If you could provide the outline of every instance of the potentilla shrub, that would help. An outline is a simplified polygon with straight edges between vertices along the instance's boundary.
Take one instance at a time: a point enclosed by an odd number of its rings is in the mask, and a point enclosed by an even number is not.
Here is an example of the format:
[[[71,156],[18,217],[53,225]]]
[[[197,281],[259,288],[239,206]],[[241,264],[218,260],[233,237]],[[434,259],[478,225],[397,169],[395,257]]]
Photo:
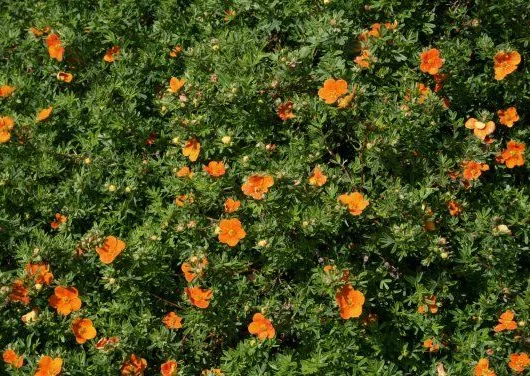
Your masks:
[[[530,3],[522,0],[473,1],[315,0],[268,1],[170,0],[127,0],[108,2],[50,0],[43,2],[4,2],[0,11],[0,294],[4,303],[0,309],[0,374],[11,375],[439,375],[522,375],[530,369],[530,262],[529,85]]]

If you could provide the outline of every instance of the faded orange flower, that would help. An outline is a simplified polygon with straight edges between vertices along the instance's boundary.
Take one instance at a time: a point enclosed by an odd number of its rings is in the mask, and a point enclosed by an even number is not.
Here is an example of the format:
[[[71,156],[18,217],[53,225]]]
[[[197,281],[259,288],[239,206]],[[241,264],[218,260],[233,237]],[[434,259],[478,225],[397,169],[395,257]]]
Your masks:
[[[423,342],[423,347],[427,348],[429,351],[430,352],[436,352],[439,350],[440,346],[437,342],[436,344],[432,338],[429,338]]]
[[[60,72],[57,73],[57,79],[64,82],[69,83],[73,80],[73,75],[70,73],[60,71]]]
[[[500,123],[510,128],[519,120],[519,115],[518,115],[516,107],[510,107],[505,110],[502,109],[497,112],[498,115],[500,120]]]
[[[523,353],[515,353],[510,355],[508,364],[511,369],[515,372],[519,373],[524,371],[530,364],[530,359],[527,353],[521,352]]]
[[[291,101],[287,101],[289,102],[282,103],[279,105],[277,113],[278,115],[282,121],[286,121],[295,117],[295,116],[292,112],[293,107],[293,103]]]
[[[95,344],[95,348],[98,350],[106,351],[110,349],[120,342],[118,337],[111,337],[107,338],[103,337]]]
[[[210,161],[207,166],[203,166],[203,170],[211,176],[214,177],[219,177],[225,174],[226,170],[224,163],[221,161]]]
[[[96,248],[96,251],[100,257],[100,261],[105,264],[109,264],[113,262],[118,255],[126,248],[126,243],[114,236],[107,236],[102,246]]]
[[[491,134],[495,131],[495,124],[492,120],[485,123],[478,120],[474,118],[470,118],[465,122],[465,127],[473,130],[475,136],[481,139],[481,140],[485,140],[486,137]]]
[[[487,171],[489,170],[489,166],[487,164],[479,162],[473,161],[465,161],[462,163],[463,171],[463,178],[468,181],[474,180],[479,178],[481,175],[483,171]]]
[[[213,298],[213,293],[211,289],[203,289],[199,287],[186,287],[185,292],[189,299],[191,304],[199,308],[204,309],[208,307],[210,302],[208,301]]]
[[[420,56],[421,60],[420,69],[423,72],[433,75],[437,74],[444,63],[444,60],[440,58],[440,52],[437,48],[433,48],[426,51],[422,52]]]
[[[17,279],[12,283],[10,291],[8,298],[11,302],[15,302],[17,301],[25,305],[29,304],[30,300],[29,295],[29,291],[25,286],[23,281],[19,279]]]
[[[14,125],[14,121],[11,117],[7,116],[1,117],[0,115],[0,143],[4,143],[10,140],[11,136],[11,135],[10,131],[13,129]]]
[[[268,338],[271,339],[275,337],[275,329],[272,324],[271,321],[266,318],[260,313],[255,313],[253,316],[253,321],[248,325],[248,329],[250,334],[255,335],[262,341]]]
[[[64,315],[69,315],[72,311],[76,311],[80,309],[82,304],[80,299],[78,296],[78,290],[73,287],[67,287],[57,286],[54,290],[54,295],[49,297],[49,303],[51,307],[56,308],[58,313]]]
[[[450,214],[452,216],[458,216],[462,211],[462,206],[457,202],[452,200],[446,203]]]
[[[165,315],[162,321],[167,328],[170,329],[177,329],[182,328],[182,318],[172,311]]]
[[[170,57],[175,58],[181,53],[182,49],[183,48],[179,45],[177,45],[169,52]]]
[[[50,221],[50,225],[52,229],[56,229],[60,227],[63,224],[67,222],[68,217],[59,213],[56,213],[55,216],[55,221],[54,219],[51,223]]]
[[[218,239],[221,243],[225,243],[231,247],[233,247],[238,244],[238,242],[246,236],[246,233],[242,226],[240,221],[236,217],[231,219],[222,219],[219,224],[219,232]]]
[[[224,205],[224,209],[225,213],[231,213],[237,211],[240,207],[241,203],[239,200],[235,200],[231,198],[229,198],[225,201]]]
[[[345,284],[341,289],[337,291],[336,296],[336,301],[338,305],[340,310],[340,314],[341,318],[345,319],[356,318],[360,316],[362,312],[363,307],[365,300],[363,293],[359,291],[354,289],[350,284]]]
[[[176,176],[179,177],[187,177],[191,179],[192,178],[194,174],[188,166],[184,166],[177,171]]]
[[[347,87],[348,85],[346,81],[342,79],[337,80],[329,78],[325,81],[323,85],[318,92],[319,97],[324,100],[326,104],[331,104],[335,102],[343,95],[347,93],[348,89]]]
[[[103,58],[103,60],[110,63],[110,62],[114,62],[118,56],[120,52],[120,47],[116,45],[112,46],[114,47],[109,48]]]
[[[40,285],[50,285],[53,279],[53,275],[50,271],[49,265],[41,262],[39,263],[27,263],[25,269],[26,275],[30,278],[34,280],[35,284]]]
[[[53,108],[54,107],[50,107],[40,110],[37,116],[37,122],[43,121],[47,119],[48,119],[52,112]]]
[[[58,35],[54,33],[51,33],[46,39],[46,43],[48,47],[48,50],[50,58],[55,59],[58,61],[62,61],[64,52],[64,48],[62,44]]]
[[[142,376],[147,367],[147,361],[142,358],[138,358],[135,354],[131,354],[130,359],[124,362],[120,370],[122,376]]]
[[[505,164],[507,168],[513,168],[517,166],[523,166],[525,162],[524,160],[525,144],[521,143],[512,140],[507,143],[507,149],[503,150],[499,156],[497,156],[497,162]]]
[[[498,320],[499,324],[494,327],[494,331],[496,332],[500,332],[506,330],[513,330],[517,328],[517,323],[513,320],[515,315],[513,311],[509,310],[507,310],[502,314]]]
[[[23,366],[24,356],[22,355],[19,356],[15,351],[11,349],[8,349],[3,352],[3,361],[8,364],[17,369]]]
[[[256,174],[247,178],[246,182],[242,185],[242,189],[243,193],[254,198],[254,199],[259,200],[263,199],[265,193],[267,193],[269,188],[274,185],[274,180],[272,176],[268,175],[262,175]]]
[[[357,192],[353,192],[349,194],[343,194],[339,196],[339,200],[342,204],[347,205],[349,213],[356,216],[361,214],[365,208],[369,205],[369,201],[364,199],[364,197],[361,193]]]
[[[426,98],[428,97],[431,92],[431,91],[429,87],[422,83],[418,83],[417,86],[419,94],[418,102],[419,104],[423,104],[424,103]]]
[[[0,97],[5,98],[9,96],[14,92],[15,88],[11,86],[7,85],[3,85],[1,86],[0,87]]]
[[[22,316],[21,315],[21,320],[24,324],[28,325],[38,320],[38,316],[39,312],[38,308],[33,308],[32,310]]]
[[[317,186],[320,187],[324,185],[327,181],[327,177],[323,174],[322,170],[317,166],[318,167],[315,167],[312,174],[309,178],[309,184],[313,186]]]
[[[506,52],[501,49],[494,57],[494,62],[495,80],[502,80],[509,74],[510,74],[516,70],[518,65],[521,61],[521,55],[516,51]]]
[[[369,68],[373,59],[372,58],[370,53],[368,49],[363,49],[361,53],[361,55],[357,56],[354,60],[356,64],[362,68]]]
[[[77,344],[82,344],[91,339],[95,338],[97,333],[95,327],[94,329],[93,323],[90,319],[82,318],[75,318],[72,324],[72,330],[75,336]]]
[[[181,267],[181,269],[187,282],[191,282],[198,277],[202,277],[204,270],[208,264],[208,261],[206,257],[200,259],[194,256],[189,259],[189,262],[184,262]]]
[[[201,145],[197,138],[194,137],[188,140],[187,140],[182,150],[183,155],[189,158],[189,160],[193,162],[196,161],[200,152]]]
[[[175,94],[179,92],[185,84],[186,80],[185,78],[179,79],[175,77],[171,77],[169,82],[169,86],[168,91]]]
[[[37,370],[34,376],[56,376],[60,374],[62,370],[63,361],[60,357],[54,358],[47,356],[42,356],[39,361]]]
[[[160,372],[161,376],[175,376],[177,375],[178,367],[177,362],[173,360],[169,360],[162,364],[160,368]]]
[[[180,207],[184,207],[188,202],[190,204],[194,202],[194,197],[193,195],[189,195],[183,194],[175,197],[175,204]]]
[[[489,368],[489,363],[488,359],[484,358],[481,358],[478,362],[474,369],[474,376],[496,376],[495,372]]]

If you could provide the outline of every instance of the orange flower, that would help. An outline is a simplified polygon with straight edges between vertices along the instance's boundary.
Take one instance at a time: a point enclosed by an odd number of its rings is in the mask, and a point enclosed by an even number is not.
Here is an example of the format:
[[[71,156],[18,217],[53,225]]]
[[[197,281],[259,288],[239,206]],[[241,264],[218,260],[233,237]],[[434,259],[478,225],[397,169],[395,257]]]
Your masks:
[[[177,177],[186,177],[191,178],[193,177],[193,173],[189,167],[187,166],[185,166],[180,169],[176,172]]]
[[[39,311],[38,308],[33,308],[31,311],[25,314],[21,317],[21,321],[25,324],[28,325],[38,320],[38,315]]]
[[[41,262],[42,263],[28,263],[25,268],[26,274],[28,277],[34,279],[34,282],[39,285],[50,285],[53,279],[53,275],[50,271],[49,265]]]
[[[214,161],[210,161],[207,166],[203,166],[203,171],[207,172],[210,176],[217,177],[224,175],[226,171],[224,163],[221,160],[220,162]]]
[[[363,305],[365,301],[365,298],[362,292],[356,290],[349,284],[345,284],[341,289],[337,291],[336,296],[336,301],[339,307],[340,311],[340,316],[344,319],[356,318],[360,316],[362,312]]]
[[[275,329],[272,324],[271,321],[266,318],[260,313],[255,313],[253,316],[253,321],[248,325],[248,329],[251,335],[255,335],[262,341],[267,338],[272,339],[275,335]]]
[[[499,109],[497,113],[500,119],[500,123],[510,128],[519,120],[519,115],[518,115],[516,107],[509,107],[509,108],[505,110],[500,110]]]
[[[179,80],[179,79],[175,77],[171,77],[170,81],[169,82],[169,86],[168,91],[172,93],[177,93],[181,90],[184,85],[186,81],[185,77]]]
[[[181,269],[187,282],[191,282],[196,278],[202,276],[204,272],[203,269],[208,265],[208,261],[206,257],[202,258],[202,260],[196,257],[192,257],[189,262],[182,263]]]
[[[69,83],[73,80],[73,75],[70,73],[60,71],[60,72],[57,73],[57,79],[64,82]]]
[[[509,310],[507,310],[502,314],[498,320],[499,324],[494,327],[494,331],[496,332],[500,332],[506,330],[513,330],[517,328],[517,323],[513,320],[515,315],[513,311]]]
[[[325,81],[323,85],[318,92],[319,97],[324,100],[326,104],[331,104],[335,102],[343,95],[348,91],[347,87],[348,85],[346,81],[342,79],[336,80],[330,78]]]
[[[100,255],[100,261],[105,264],[109,264],[113,262],[116,257],[126,248],[126,244],[121,240],[113,236],[108,236],[105,240],[104,244],[100,247],[96,248],[96,252]]]
[[[434,294],[425,298],[425,304],[421,304],[418,308],[418,313],[425,314],[426,312],[425,306],[427,306],[427,308],[432,314],[436,314],[438,311],[438,306],[436,303],[437,298]]]
[[[428,348],[429,352],[436,352],[439,350],[440,346],[438,343],[434,343],[433,339],[428,339],[423,342],[423,346],[426,348]]]
[[[435,87],[434,92],[438,93],[443,87],[444,83],[448,78],[449,76],[446,74],[436,74],[433,76],[435,83]]]
[[[530,366],[530,359],[527,354],[523,352],[523,353],[516,354],[518,353],[512,354],[510,355],[510,359],[508,364],[511,369],[516,372],[519,373],[524,371],[526,367]]]
[[[3,85],[1,86],[0,87],[0,97],[4,98],[7,97],[13,93],[15,89],[14,87],[7,85]]]
[[[356,83],[353,88],[351,93],[341,98],[336,108],[343,109],[348,107],[355,96],[356,88],[357,88]]]
[[[165,315],[162,321],[167,328],[170,329],[177,329],[182,328],[182,318],[178,316],[175,312],[169,312],[169,313]]]
[[[22,367],[24,359],[23,355],[18,356],[15,351],[11,349],[8,349],[3,352],[3,361],[8,364],[9,364],[14,368],[18,369],[18,368]]]
[[[77,344],[82,344],[91,339],[95,338],[97,333],[93,325],[93,322],[89,319],[75,318],[72,324],[72,329],[76,338]]]
[[[48,50],[50,58],[55,59],[58,61],[62,61],[64,52],[64,48],[63,48],[60,40],[58,35],[54,33],[51,33],[46,39],[46,43],[48,47]]]
[[[488,359],[484,358],[481,358],[475,367],[474,372],[474,376],[496,376],[495,372],[493,370],[489,369],[489,363]]]
[[[277,112],[278,115],[282,121],[286,121],[286,120],[294,118],[295,116],[292,112],[293,107],[293,103],[291,101],[287,101],[289,102],[281,103],[280,105]]]
[[[242,189],[243,193],[254,198],[254,199],[259,200],[263,199],[265,193],[267,193],[269,188],[274,185],[274,180],[272,176],[268,175],[260,175],[256,174],[247,178],[246,182],[242,185]]]
[[[51,358],[50,356],[42,356],[39,361],[37,370],[34,376],[56,376],[60,374],[62,369],[63,360],[59,357],[55,358]]]
[[[491,134],[495,131],[495,123],[492,121],[488,121],[487,123],[481,122],[474,118],[470,118],[465,122],[465,127],[469,129],[473,129],[474,135],[484,141],[487,136]]]
[[[433,75],[437,74],[444,63],[444,60],[440,58],[440,50],[433,48],[426,51],[422,52],[420,56],[421,60],[420,69],[423,72]]]
[[[21,280],[15,280],[12,284],[10,293],[8,297],[10,301],[14,302],[18,301],[25,305],[29,304],[30,300],[29,295],[29,290],[24,286],[24,282]]]
[[[184,195],[179,195],[175,197],[175,204],[180,207],[184,207],[186,203],[190,203],[190,204],[194,202],[194,198],[193,195],[189,195],[183,194]]]
[[[343,194],[339,196],[339,201],[343,204],[348,206],[348,210],[351,214],[356,216],[361,214],[365,208],[369,205],[369,201],[364,199],[363,195],[358,192],[353,192],[349,194]]]
[[[39,111],[37,118],[37,122],[43,121],[47,119],[51,115],[53,108],[54,107],[50,107]]]
[[[29,31],[36,37],[39,37],[47,33],[49,33],[50,29],[50,27],[49,26],[45,26],[42,30],[34,27],[30,27]]]
[[[173,360],[169,360],[162,364],[160,368],[160,372],[162,376],[176,376],[177,374],[178,366],[176,361]]]
[[[224,209],[225,213],[231,213],[237,211],[240,207],[241,203],[239,200],[235,200],[231,198],[229,198],[225,201],[224,205]]]
[[[239,220],[235,218],[230,219],[222,219],[219,224],[219,232],[218,239],[221,243],[225,243],[231,247],[233,247],[238,244],[239,240],[245,238],[246,234]]]
[[[224,375],[221,371],[220,369],[206,369],[208,370],[204,370],[201,372],[201,376],[222,376]]]
[[[109,48],[103,58],[103,60],[110,63],[115,61],[120,52],[120,47],[116,45],[112,46],[114,47]]]
[[[373,59],[372,60],[371,55],[368,49],[363,49],[361,53],[361,55],[357,56],[354,60],[357,65],[358,65],[362,68],[369,68]]]
[[[503,150],[500,156],[497,157],[497,162],[505,164],[507,168],[513,168],[517,166],[523,166],[525,161],[524,162],[525,143],[520,143],[512,140],[507,143],[507,149]]]
[[[501,49],[494,57],[494,62],[495,80],[502,80],[509,74],[515,71],[518,65],[521,61],[521,55],[516,51],[506,52]]]
[[[312,176],[310,176],[309,180],[309,184],[313,186],[317,186],[320,187],[324,185],[327,181],[327,178],[323,173],[322,171],[318,166],[314,168]]]
[[[81,301],[78,295],[78,290],[73,287],[67,287],[57,286],[54,290],[54,295],[50,296],[49,301],[50,306],[57,309],[57,312],[63,315],[67,315],[74,311],[78,311],[81,307]]]
[[[139,376],[143,375],[145,370],[147,367],[147,361],[142,358],[137,358],[135,354],[132,354],[129,360],[125,361],[122,365],[120,372],[121,372],[121,376]]]
[[[189,299],[191,304],[199,308],[206,309],[209,305],[209,301],[213,296],[212,290],[208,289],[203,289],[199,287],[186,287],[185,292]]]
[[[95,344],[96,349],[105,351],[111,348],[120,342],[118,337],[111,337],[107,338],[103,337]]]
[[[452,201],[447,202],[447,206],[450,214],[452,216],[457,216],[462,212],[462,208],[460,204],[455,201],[451,200]]]
[[[0,117],[0,143],[4,143],[10,140],[11,136],[11,135],[10,131],[13,129],[14,125],[14,121],[11,117],[7,116],[3,117]]]
[[[196,161],[200,152],[200,150],[201,146],[198,140],[194,137],[186,141],[186,142],[182,150],[184,156],[187,156],[192,162]]]
[[[474,180],[479,178],[481,175],[483,171],[487,171],[489,170],[489,166],[487,164],[479,162],[473,161],[465,161],[462,163],[463,169],[463,178],[468,181]]]
[[[169,53],[170,57],[176,58],[181,52],[182,51],[182,47],[180,45],[176,45]]]
[[[417,85],[419,93],[418,103],[421,104],[423,104],[426,98],[431,92],[430,88],[424,84],[422,83],[418,83]]]
[[[49,223],[52,229],[56,229],[64,223],[66,223],[68,218],[66,216],[59,213],[56,213],[55,216],[55,220]]]

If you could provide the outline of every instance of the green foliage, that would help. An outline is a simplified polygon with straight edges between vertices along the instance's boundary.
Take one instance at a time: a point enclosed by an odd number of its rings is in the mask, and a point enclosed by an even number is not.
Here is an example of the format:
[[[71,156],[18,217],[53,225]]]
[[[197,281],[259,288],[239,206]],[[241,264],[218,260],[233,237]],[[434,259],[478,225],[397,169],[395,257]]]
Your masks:
[[[521,0],[473,1],[380,0],[200,1],[168,0],[75,1],[53,0],[32,2],[5,2],[0,11],[0,84],[16,87],[13,95],[0,99],[0,116],[11,116],[15,122],[10,141],[0,145],[0,283],[6,304],[0,309],[0,349],[12,348],[26,357],[20,371],[0,363],[0,374],[33,374],[42,355],[62,357],[64,375],[115,375],[131,353],[148,360],[147,375],[156,374],[167,359],[177,360],[181,375],[199,375],[203,369],[220,368],[227,375],[434,375],[440,361],[448,375],[471,375],[478,359],[487,358],[498,375],[509,375],[508,358],[512,353],[529,351],[530,279],[530,175],[527,165],[510,169],[495,160],[510,139],[530,145],[529,2]],[[31,304],[8,301],[12,281],[25,277],[25,265],[45,261],[55,277],[51,285],[38,289],[29,284]],[[209,259],[203,277],[191,283],[214,291],[208,309],[190,305],[180,265],[195,256]],[[366,298],[361,318],[341,319],[335,297],[342,270],[349,270],[349,280]],[[317,92],[327,78],[344,79],[357,91],[349,107],[341,109],[323,102]],[[81,310],[62,317],[47,303],[56,286],[76,286],[83,304]],[[374,24],[397,21],[397,28],[370,39],[369,52],[375,59],[367,69],[354,62],[359,53],[359,36]],[[440,73],[449,75],[437,94],[433,77],[419,70],[421,51],[437,47],[445,61]],[[238,217],[247,234],[234,248],[219,242],[216,231],[220,219]],[[499,50],[520,52],[522,59],[517,70],[500,81],[495,80],[493,58]],[[275,181],[262,201],[244,195],[240,186],[254,173],[268,173]],[[44,37],[35,37],[28,29],[48,26],[59,35],[66,52],[62,62],[49,58]],[[124,240],[127,249],[110,264],[102,264],[94,248],[109,234]],[[469,159],[487,163],[491,168],[469,184],[448,176]],[[262,312],[275,325],[276,337],[262,342],[248,332],[255,312]],[[71,327],[73,317],[91,318],[98,333],[95,339],[77,345]],[[360,216],[353,216],[337,200],[340,194],[361,191],[370,203]],[[463,123],[470,117],[497,122],[489,145],[477,138]],[[499,315],[510,308],[520,325],[515,331],[493,333]],[[521,119],[511,128],[500,125],[497,110],[515,106]],[[185,142],[194,136],[200,141],[202,151],[194,164],[181,153]],[[213,160],[226,163],[226,175],[211,178],[201,167]],[[182,329],[167,330],[161,319],[172,310],[184,319]],[[94,347],[98,338],[119,336],[116,349],[104,353]],[[311,186],[307,180],[318,165],[329,180],[321,187]],[[280,103],[293,102],[294,118],[282,122],[277,113]],[[170,76],[187,79],[179,94],[166,92]],[[435,294],[439,312],[420,314],[416,310]],[[240,210],[225,215],[223,205],[228,197],[241,200]],[[36,306],[40,319],[28,326],[20,318]],[[101,59],[114,44],[121,48],[113,64]],[[422,344],[429,337],[441,343],[440,351],[430,353]],[[452,200],[463,206],[460,216],[451,216],[446,206]],[[36,123],[37,112],[53,105],[51,118]],[[56,212],[69,218],[57,229],[50,228]],[[74,74],[71,84],[56,80],[59,70]],[[194,171],[192,179],[175,176],[186,165]],[[181,208],[173,200],[182,194],[194,197]],[[418,83],[432,89],[421,104]],[[178,44],[184,48],[175,59],[168,54]],[[323,272],[324,265],[335,265],[336,275]],[[497,226],[506,225],[512,233],[507,235]]]

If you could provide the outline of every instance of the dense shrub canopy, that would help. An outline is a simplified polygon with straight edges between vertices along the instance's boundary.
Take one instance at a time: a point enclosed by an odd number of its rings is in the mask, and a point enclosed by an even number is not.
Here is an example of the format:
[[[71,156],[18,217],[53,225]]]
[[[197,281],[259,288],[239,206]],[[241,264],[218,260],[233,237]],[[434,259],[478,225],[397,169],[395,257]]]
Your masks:
[[[465,1],[419,0],[257,0],[152,0],[88,1],[53,0],[32,2],[3,2],[0,12],[0,280],[3,306],[0,310],[0,374],[105,375],[150,374],[177,374],[285,375],[508,375],[528,368],[530,297],[530,176],[528,165],[530,86],[530,4],[527,0]]]

